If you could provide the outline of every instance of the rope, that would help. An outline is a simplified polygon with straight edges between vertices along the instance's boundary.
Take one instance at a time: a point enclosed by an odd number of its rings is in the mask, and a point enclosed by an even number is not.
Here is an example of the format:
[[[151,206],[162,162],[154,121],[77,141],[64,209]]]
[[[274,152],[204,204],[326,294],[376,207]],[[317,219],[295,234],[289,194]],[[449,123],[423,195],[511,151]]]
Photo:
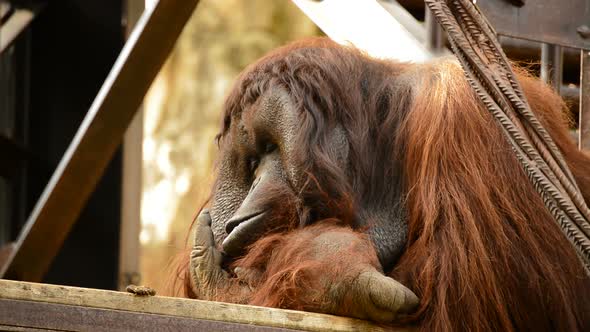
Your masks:
[[[518,81],[497,39],[495,31],[470,0],[424,0],[426,4],[448,35],[452,49],[462,66],[471,86],[501,127],[517,158],[531,182],[546,206],[559,225],[562,231],[575,248],[588,274],[590,274],[590,211],[581,194],[578,186],[560,151],[548,133],[531,110]]]

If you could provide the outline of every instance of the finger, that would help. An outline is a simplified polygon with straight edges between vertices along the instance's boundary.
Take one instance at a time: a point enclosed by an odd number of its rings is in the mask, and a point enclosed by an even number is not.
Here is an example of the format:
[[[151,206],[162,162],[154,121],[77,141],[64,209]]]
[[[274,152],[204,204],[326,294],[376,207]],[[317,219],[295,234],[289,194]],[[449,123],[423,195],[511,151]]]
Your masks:
[[[194,250],[201,250],[208,247],[214,246],[214,240],[213,233],[211,227],[212,220],[208,209],[204,209],[197,218],[195,226],[194,246]],[[204,248],[199,248],[203,246]]]
[[[192,271],[199,273],[209,265],[214,264],[213,260],[215,255],[214,250],[214,243],[213,234],[210,226],[211,224],[211,218],[209,212],[205,208],[199,215],[196,222],[193,249],[191,252],[190,262]]]
[[[193,291],[202,299],[213,299],[218,289],[225,287],[227,283],[228,276],[221,266],[222,258],[222,254],[216,249],[211,228],[211,218],[208,210],[203,210],[197,218],[193,248],[190,258],[190,268]]]
[[[262,277],[262,273],[263,272],[258,269],[254,268],[249,268],[239,267],[239,266],[233,269],[236,276],[240,281],[249,285],[254,285],[258,283]]]
[[[417,307],[419,300],[417,296],[409,289],[397,281],[384,275],[377,271],[373,270],[362,273],[359,277],[359,285],[365,289],[359,290],[368,295],[370,306],[366,308],[369,309],[367,313],[372,319],[380,321],[392,321],[398,314],[411,312]]]

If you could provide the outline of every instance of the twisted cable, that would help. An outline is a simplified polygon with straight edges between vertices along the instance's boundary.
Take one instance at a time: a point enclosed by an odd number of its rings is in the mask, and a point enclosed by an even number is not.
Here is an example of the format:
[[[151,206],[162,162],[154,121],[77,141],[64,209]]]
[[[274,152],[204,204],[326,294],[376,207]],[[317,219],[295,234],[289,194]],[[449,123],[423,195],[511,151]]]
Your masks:
[[[584,200],[574,177],[558,147],[531,109],[520,85],[498,41],[494,30],[477,8],[470,0],[424,0],[426,4],[448,35],[451,47],[462,66],[468,81],[478,97],[494,117],[504,133],[525,173],[565,235],[575,248],[586,270],[590,275],[590,210]]]

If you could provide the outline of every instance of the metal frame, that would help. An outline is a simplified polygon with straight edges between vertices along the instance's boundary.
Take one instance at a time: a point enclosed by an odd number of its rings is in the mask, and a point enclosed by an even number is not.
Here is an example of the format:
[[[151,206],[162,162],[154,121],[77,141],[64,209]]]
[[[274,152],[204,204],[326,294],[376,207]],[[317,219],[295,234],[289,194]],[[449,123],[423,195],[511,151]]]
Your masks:
[[[579,148],[590,151],[590,50],[580,50],[580,57],[581,67],[580,74],[580,95],[579,118]]]
[[[563,78],[563,49],[561,45],[549,44],[542,44],[541,57],[541,67],[540,78],[547,84],[553,87],[560,95]]]
[[[326,35],[337,42],[344,44],[351,44],[377,58],[394,58],[401,61],[411,61],[422,62],[432,59],[435,55],[426,46],[423,41],[423,29],[419,23],[400,6],[395,4],[395,2],[355,0],[325,0],[321,1],[307,0],[292,0]],[[384,38],[393,39],[405,46],[399,49],[396,43],[383,43]]]
[[[145,11],[139,20],[87,114],[79,129],[32,212],[16,243],[16,247],[0,270],[0,277],[6,277],[29,281],[39,281],[47,270],[115,151],[119,145],[127,128],[131,122],[149,87],[170,53],[178,37],[199,1],[195,0],[160,1]]]
[[[588,119],[590,110],[588,79],[590,75],[590,66],[588,66],[588,50],[590,50],[590,28],[588,27],[590,19],[590,3],[586,0],[565,1],[557,0],[546,0],[517,3],[501,0],[479,1],[478,6],[487,17],[500,35],[543,42],[541,56],[541,77],[546,83],[551,85],[559,94],[563,94],[562,80],[563,72],[563,46],[580,49],[580,63],[579,124],[577,136],[580,148],[590,149],[590,123]]]
[[[141,208],[143,161],[142,155],[143,139],[143,109],[141,105],[128,128],[123,139],[122,162],[122,193],[119,249],[118,286],[119,290],[124,290],[128,284],[141,284],[141,279],[139,259],[140,253],[140,245],[139,236],[141,229],[141,219],[140,214]],[[128,38],[145,8],[145,0],[126,0],[126,30]]]
[[[0,27],[0,54],[9,47],[28,26],[34,19],[44,6],[43,4],[35,3],[31,4],[30,8],[13,8],[8,4],[0,2],[0,12],[1,16]]]
[[[443,30],[434,17],[429,9],[425,7],[425,23],[427,35],[426,43],[428,48],[435,54],[440,54],[445,48],[445,35]]]

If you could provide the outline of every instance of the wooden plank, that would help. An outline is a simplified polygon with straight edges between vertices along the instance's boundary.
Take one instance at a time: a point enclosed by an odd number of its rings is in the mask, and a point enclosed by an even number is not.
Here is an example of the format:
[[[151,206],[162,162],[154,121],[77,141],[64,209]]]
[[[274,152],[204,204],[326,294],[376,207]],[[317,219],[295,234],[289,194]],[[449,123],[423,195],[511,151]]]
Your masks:
[[[51,331],[58,331],[53,329],[39,328],[33,328],[14,326],[4,325],[0,324],[0,331],[20,332],[32,332]]]
[[[216,321],[192,319],[170,316],[104,309],[26,301],[0,300],[0,322],[6,326],[23,329],[65,331],[122,331],[212,331],[266,332],[288,332],[297,330]]]
[[[321,314],[261,307],[157,296],[151,297],[139,297],[128,293],[91,289],[4,280],[0,280],[0,299],[8,300],[27,301],[93,308],[135,312],[136,313],[161,315],[192,319],[260,326],[309,331],[384,331],[388,330],[368,322],[354,319]],[[15,325],[8,324],[0,319],[0,325]],[[407,331],[402,328],[396,331]]]
[[[17,241],[17,249],[4,266],[0,267],[0,277],[31,281],[39,281],[47,270],[96,185],[113,154],[119,145],[145,94],[173,47],[186,22],[190,17],[199,0],[167,0],[158,2],[144,12],[120,54],[106,80],[90,108],[79,129],[32,212]]]

